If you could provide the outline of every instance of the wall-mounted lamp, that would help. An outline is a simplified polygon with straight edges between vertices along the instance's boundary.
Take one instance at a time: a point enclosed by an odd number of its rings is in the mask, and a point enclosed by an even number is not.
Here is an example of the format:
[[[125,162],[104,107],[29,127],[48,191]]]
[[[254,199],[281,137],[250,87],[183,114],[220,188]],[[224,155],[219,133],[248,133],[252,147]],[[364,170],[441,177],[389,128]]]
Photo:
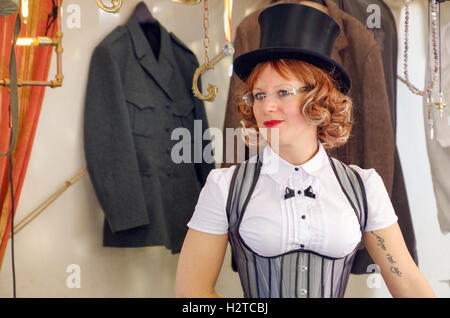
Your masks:
[[[21,0],[22,2],[21,6],[21,10],[22,18],[26,19],[28,18],[29,10],[28,2],[30,1],[27,0]]]
[[[122,5],[122,0],[111,0],[111,2],[112,6],[106,6],[103,2],[103,0],[96,0],[97,2],[98,7],[107,12],[112,13],[117,13],[120,9]]]
[[[49,86],[53,88],[62,86],[63,79],[64,77],[62,73],[62,51],[63,53],[62,40],[63,34],[61,31],[61,15],[60,17],[61,0],[56,0],[58,9],[57,11],[56,26],[57,29],[55,34],[55,38],[43,37],[40,36],[32,38],[18,38],[15,46],[46,46],[50,45],[55,46],[56,55],[57,59],[57,73],[54,80],[50,81],[24,81],[19,78],[17,82],[18,86]],[[28,4],[28,0],[22,0],[22,10],[21,15],[25,12],[28,16]],[[0,79],[0,86],[10,86],[10,79]],[[27,7],[26,11],[23,10],[24,6]],[[11,2],[13,0],[6,0]]]
[[[30,38],[18,38],[16,44],[16,46],[39,46],[50,45],[54,45],[58,44],[57,39],[53,39],[48,37],[42,37],[38,36],[40,37]]]

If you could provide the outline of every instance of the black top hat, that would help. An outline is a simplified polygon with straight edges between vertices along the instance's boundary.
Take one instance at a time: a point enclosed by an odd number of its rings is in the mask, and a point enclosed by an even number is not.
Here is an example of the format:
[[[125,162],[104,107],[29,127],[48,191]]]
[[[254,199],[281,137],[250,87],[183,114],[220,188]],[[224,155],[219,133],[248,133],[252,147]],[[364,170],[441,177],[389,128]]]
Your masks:
[[[261,27],[261,35],[260,48],[241,55],[235,59],[233,67],[235,72],[239,78],[245,81],[258,63],[278,59],[295,59],[307,62],[323,69],[328,72],[333,72],[329,74],[338,82],[340,91],[345,94],[349,91],[351,84],[350,76],[342,66],[331,58],[332,49],[340,30],[339,26],[331,17],[319,10],[309,6],[289,3],[283,3],[266,8],[259,14],[259,23]]]

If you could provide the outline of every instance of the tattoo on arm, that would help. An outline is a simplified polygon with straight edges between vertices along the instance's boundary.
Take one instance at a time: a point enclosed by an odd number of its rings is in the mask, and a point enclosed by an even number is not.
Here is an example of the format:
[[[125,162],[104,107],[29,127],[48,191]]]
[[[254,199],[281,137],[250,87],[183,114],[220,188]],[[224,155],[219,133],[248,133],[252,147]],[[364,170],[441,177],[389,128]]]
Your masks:
[[[389,262],[389,263],[393,264],[396,263],[391,254],[387,254],[387,258]]]
[[[384,250],[386,250],[386,248],[384,244],[384,239],[379,236],[373,232],[370,232],[371,234],[375,236],[377,241],[377,245],[381,247]]]
[[[403,274],[399,271],[398,267],[391,266],[391,272],[395,273],[397,276],[402,277]]]
[[[386,251],[386,247],[384,243],[384,239],[378,235],[373,232],[369,232],[376,237],[377,243],[378,246],[385,251]],[[399,268],[395,266],[391,266],[391,272],[395,274],[400,277],[404,276],[403,275],[403,274],[399,269]],[[394,259],[392,255],[388,253],[386,256],[387,257],[387,261],[392,265],[397,263]]]

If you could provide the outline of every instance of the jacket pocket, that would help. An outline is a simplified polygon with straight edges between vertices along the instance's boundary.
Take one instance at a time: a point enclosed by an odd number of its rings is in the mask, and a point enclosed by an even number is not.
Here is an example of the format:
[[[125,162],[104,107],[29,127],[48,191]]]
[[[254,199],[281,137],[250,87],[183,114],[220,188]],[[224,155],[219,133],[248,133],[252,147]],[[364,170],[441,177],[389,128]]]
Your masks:
[[[193,118],[193,109],[194,105],[191,99],[186,99],[188,100],[182,100],[176,101],[171,104],[173,114],[177,116],[183,117],[187,117],[191,115]]]
[[[146,94],[140,92],[128,91],[126,94],[126,101],[131,115],[131,123],[133,134],[143,136],[151,136],[158,132],[158,129],[161,123],[160,109],[165,105],[165,101],[150,97]]]
[[[176,101],[171,104],[171,107],[175,122],[177,127],[187,128],[191,134],[191,138],[194,138],[194,109],[193,111],[194,105],[191,99]]]
[[[152,169],[148,168],[141,168],[143,169],[139,169],[140,176],[143,177],[153,177],[153,173]]]

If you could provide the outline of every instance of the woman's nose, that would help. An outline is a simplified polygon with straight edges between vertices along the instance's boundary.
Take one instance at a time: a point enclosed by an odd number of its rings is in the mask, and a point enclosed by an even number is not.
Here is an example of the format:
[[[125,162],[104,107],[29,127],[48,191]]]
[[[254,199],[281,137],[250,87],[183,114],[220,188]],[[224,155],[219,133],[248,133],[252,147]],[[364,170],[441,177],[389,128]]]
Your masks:
[[[274,96],[273,94],[267,94],[263,101],[263,106],[264,110],[268,111],[272,111],[277,109],[278,105],[278,101],[277,100]]]

